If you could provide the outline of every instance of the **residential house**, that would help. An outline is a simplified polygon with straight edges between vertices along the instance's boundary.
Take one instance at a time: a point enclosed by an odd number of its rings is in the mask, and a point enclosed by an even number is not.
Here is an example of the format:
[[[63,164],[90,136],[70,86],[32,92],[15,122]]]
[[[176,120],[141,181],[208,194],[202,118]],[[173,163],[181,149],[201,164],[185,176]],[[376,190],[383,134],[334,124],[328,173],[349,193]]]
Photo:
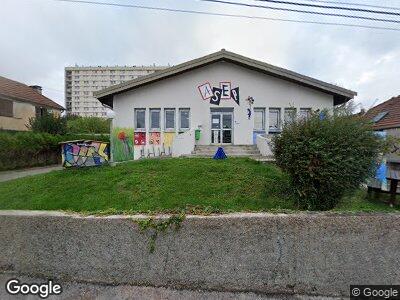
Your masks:
[[[382,103],[377,105],[366,112],[365,117],[369,119],[373,122],[373,126],[374,130],[379,131],[385,132],[387,136],[392,136],[400,139],[400,95],[388,100]],[[399,149],[393,149],[393,153],[389,154],[387,157],[387,162],[400,162]]]
[[[59,115],[64,109],[63,107],[42,94],[42,88],[39,86],[29,86],[25,84],[0,76],[0,129],[8,130],[23,131],[28,130],[27,125],[30,118],[42,115],[45,111],[52,112]]]

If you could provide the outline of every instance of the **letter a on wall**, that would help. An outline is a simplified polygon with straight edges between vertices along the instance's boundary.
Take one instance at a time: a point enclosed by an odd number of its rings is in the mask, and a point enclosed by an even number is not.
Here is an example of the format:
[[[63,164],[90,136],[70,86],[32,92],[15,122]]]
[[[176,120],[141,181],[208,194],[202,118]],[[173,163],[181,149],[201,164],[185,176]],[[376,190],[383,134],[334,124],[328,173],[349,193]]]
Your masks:
[[[198,86],[198,89],[201,95],[203,100],[207,100],[211,98],[213,96],[212,89],[210,83],[206,82],[208,83],[201,84],[203,85]]]

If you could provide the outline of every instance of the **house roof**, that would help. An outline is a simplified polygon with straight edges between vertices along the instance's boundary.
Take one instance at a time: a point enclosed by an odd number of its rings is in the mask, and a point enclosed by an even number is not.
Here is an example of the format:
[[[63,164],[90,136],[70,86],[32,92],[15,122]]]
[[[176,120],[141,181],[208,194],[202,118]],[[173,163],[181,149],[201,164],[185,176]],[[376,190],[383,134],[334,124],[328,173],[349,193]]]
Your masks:
[[[60,105],[50,99],[46,97],[27,85],[4,77],[0,76],[0,99],[21,101],[24,102],[28,102],[33,104],[56,109],[61,110],[65,109]]]
[[[373,127],[377,130],[387,129],[392,128],[400,128],[400,95],[388,100],[368,110],[365,116],[369,119],[374,122]]]
[[[330,94],[334,96],[334,105],[342,104],[353,98],[357,93],[353,91],[331,84],[279,67],[275,66],[234,53],[222,49],[222,50],[203,57],[199,58],[168,68],[153,73],[142,77],[116,85],[111,86],[105,89],[95,92],[94,95],[102,103],[111,107],[113,102],[113,96],[136,88],[162,80],[217,62],[224,61],[232,63],[276,77],[296,83],[314,89]]]

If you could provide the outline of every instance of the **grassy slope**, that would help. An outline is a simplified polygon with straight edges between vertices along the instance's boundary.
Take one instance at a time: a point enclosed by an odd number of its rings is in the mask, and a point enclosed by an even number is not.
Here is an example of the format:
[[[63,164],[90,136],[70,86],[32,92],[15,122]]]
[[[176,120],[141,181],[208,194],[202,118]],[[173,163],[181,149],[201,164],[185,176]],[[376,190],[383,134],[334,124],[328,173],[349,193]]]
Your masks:
[[[207,159],[188,159],[144,160],[111,167],[80,169],[69,169],[0,183],[0,209],[66,210],[72,211],[102,213],[177,211],[183,209],[206,211],[250,211],[273,210],[290,210],[295,208],[289,189],[286,176],[275,166],[262,164],[246,159],[230,159],[223,161],[218,161]],[[392,211],[387,205],[364,200],[364,195],[360,192],[354,196],[348,197],[336,210]]]

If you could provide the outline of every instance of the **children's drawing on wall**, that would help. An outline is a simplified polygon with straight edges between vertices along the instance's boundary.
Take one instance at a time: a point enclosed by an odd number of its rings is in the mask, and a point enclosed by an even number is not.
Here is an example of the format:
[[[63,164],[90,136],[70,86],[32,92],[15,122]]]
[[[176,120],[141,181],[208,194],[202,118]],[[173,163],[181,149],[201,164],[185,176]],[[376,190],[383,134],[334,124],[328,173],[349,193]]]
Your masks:
[[[231,82],[225,81],[224,82],[220,82],[218,87],[212,87],[210,83],[206,82],[198,86],[198,89],[203,100],[208,100],[210,104],[219,106],[222,98],[222,100],[228,100],[232,99],[240,106],[239,97],[239,87],[233,88],[231,86]]]
[[[62,167],[77,167],[100,166],[109,163],[109,144],[105,142],[79,140],[77,141],[71,141],[62,143]]]
[[[160,145],[161,141],[161,136],[160,132],[151,132],[150,135],[149,144],[152,145]]]
[[[142,146],[146,145],[146,133],[144,132],[135,132],[134,135],[134,145],[137,146]]]
[[[176,134],[173,132],[165,132],[164,135],[164,146],[167,147],[171,147]]]
[[[111,139],[111,145],[114,162],[128,161],[126,160],[133,160],[134,158],[133,144],[134,130],[130,128],[123,128],[117,127],[113,129]]]

